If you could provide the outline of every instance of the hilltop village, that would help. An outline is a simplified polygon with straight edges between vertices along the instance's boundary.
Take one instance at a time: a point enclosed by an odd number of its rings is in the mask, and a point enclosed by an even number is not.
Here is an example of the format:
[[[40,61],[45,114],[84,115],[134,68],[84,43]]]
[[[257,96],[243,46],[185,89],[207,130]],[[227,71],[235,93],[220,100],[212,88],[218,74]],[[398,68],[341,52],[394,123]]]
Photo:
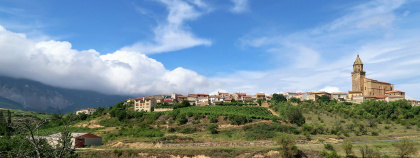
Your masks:
[[[352,90],[347,92],[337,92],[329,93],[324,91],[304,92],[293,92],[281,93],[278,95],[283,95],[287,100],[296,99],[303,101],[308,101],[317,102],[319,98],[325,95],[331,99],[329,100],[336,100],[340,102],[349,102],[359,104],[365,101],[370,100],[383,101],[390,102],[398,100],[405,99],[405,92],[395,89],[393,84],[387,82],[379,81],[374,79],[366,78],[366,73],[363,68],[363,63],[358,54],[353,66],[353,72],[351,73],[352,79]],[[171,109],[163,108],[154,108],[160,105],[168,105],[180,103],[186,100],[192,105],[199,106],[214,105],[233,102],[241,102],[245,104],[250,103],[254,103],[261,99],[262,101],[271,100],[274,94],[258,93],[254,95],[250,95],[245,93],[234,93],[218,92],[214,95],[204,94],[191,94],[185,95],[176,93],[155,95],[147,97],[133,98],[126,100],[126,104],[133,103],[134,110],[150,112],[151,111],[165,111]],[[414,100],[409,100],[413,106],[420,105],[420,101]],[[82,109],[77,112],[81,112],[92,113],[92,109]]]

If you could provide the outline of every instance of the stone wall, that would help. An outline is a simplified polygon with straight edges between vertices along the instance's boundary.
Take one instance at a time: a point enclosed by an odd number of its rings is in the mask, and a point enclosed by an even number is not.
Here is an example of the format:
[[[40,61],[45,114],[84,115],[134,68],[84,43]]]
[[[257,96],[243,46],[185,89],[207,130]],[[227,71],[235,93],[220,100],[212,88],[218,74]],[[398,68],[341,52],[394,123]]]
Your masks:
[[[275,142],[271,141],[251,141],[249,142],[214,142],[196,143],[177,144],[165,144],[159,143],[155,145],[155,147],[162,148],[181,147],[240,147],[245,147],[250,146],[248,147],[263,146],[275,146],[276,144]]]
[[[171,111],[174,109],[170,108],[156,108],[155,107],[154,112],[160,112],[167,111]]]

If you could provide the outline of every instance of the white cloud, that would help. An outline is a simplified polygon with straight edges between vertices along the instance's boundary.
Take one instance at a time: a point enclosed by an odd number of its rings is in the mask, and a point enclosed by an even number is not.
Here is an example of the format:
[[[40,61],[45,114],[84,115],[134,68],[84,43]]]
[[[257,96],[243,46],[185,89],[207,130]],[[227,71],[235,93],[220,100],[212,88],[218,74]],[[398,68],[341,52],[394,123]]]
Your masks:
[[[388,26],[395,20],[395,16],[393,13],[394,10],[398,8],[403,4],[404,4],[405,0],[375,0],[364,3],[352,8],[350,13],[342,17],[337,19],[330,24],[328,28],[330,30],[342,29],[349,28],[362,28],[379,27],[377,26],[383,27]]]
[[[336,92],[341,92],[339,88],[337,87],[327,86],[323,88],[318,91],[324,91],[329,93]]]
[[[344,91],[351,90],[351,77],[352,65],[356,57],[356,53],[359,53],[365,65],[366,77],[393,83],[396,89],[406,91],[408,96],[420,99],[419,84],[418,80],[420,72],[420,52],[420,36],[414,36],[420,34],[420,30],[416,29],[418,16],[408,11],[401,13],[397,12],[406,1],[400,0],[374,0],[359,5],[348,10],[346,14],[336,19],[314,28],[306,30],[302,30],[288,34],[276,34],[269,36],[260,36],[268,33],[266,32],[253,33],[240,38],[241,46],[248,46],[262,49],[271,54],[271,59],[277,59],[278,69],[266,71],[267,76],[258,81],[245,77],[239,78],[257,84],[253,84],[258,90],[265,89],[275,91],[295,91],[299,90],[310,91],[322,89],[328,91]]]
[[[209,6],[200,0],[195,0],[187,2],[180,0],[160,0],[167,8],[169,12],[165,22],[159,24],[154,30],[154,34],[155,36],[152,42],[141,41],[129,46],[124,47],[120,50],[127,51],[133,51],[140,52],[146,54],[158,53],[174,51],[178,50],[202,45],[206,46],[210,46],[212,44],[211,40],[199,38],[194,35],[189,29],[185,22],[189,20],[195,20],[203,14],[208,12],[212,9]]]
[[[234,5],[231,9],[232,12],[235,13],[240,13],[244,12],[248,10],[248,2],[249,4],[248,0],[231,0]]]
[[[123,94],[144,95],[175,92],[182,93],[207,92],[217,89],[220,85],[212,80],[200,75],[193,71],[179,67],[173,70],[166,70],[163,64],[140,53],[128,51],[117,51],[113,53],[102,55],[94,50],[90,50],[82,51],[74,50],[69,42],[51,41],[35,42],[23,36],[9,31],[0,26],[0,74],[14,77],[31,79],[55,86],[69,88],[91,90],[112,94]]]

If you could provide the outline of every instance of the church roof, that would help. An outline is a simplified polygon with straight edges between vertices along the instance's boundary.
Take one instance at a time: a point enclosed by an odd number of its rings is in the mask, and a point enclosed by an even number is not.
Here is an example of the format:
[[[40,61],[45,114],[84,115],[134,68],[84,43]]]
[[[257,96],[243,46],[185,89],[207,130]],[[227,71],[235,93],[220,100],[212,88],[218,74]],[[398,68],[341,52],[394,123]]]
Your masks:
[[[357,57],[354,63],[354,65],[361,64],[363,64],[360,58],[359,59],[359,55],[357,55]]]

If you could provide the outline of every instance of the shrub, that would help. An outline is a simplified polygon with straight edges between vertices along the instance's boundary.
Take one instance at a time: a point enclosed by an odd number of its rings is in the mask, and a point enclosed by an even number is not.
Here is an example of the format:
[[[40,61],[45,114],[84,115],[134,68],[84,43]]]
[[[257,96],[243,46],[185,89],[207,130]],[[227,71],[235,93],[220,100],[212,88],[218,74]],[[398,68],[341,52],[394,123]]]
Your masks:
[[[176,121],[177,123],[181,125],[187,123],[188,121],[185,116],[184,114],[181,114],[177,116]]]
[[[184,128],[184,129],[180,131],[180,133],[189,134],[194,133],[198,130],[195,128]]]
[[[413,142],[406,138],[405,137],[402,141],[398,141],[391,144],[397,149],[397,154],[402,158],[408,156],[417,152],[417,149],[415,147]]]
[[[339,157],[336,151],[328,152],[326,150],[322,150],[320,153],[320,155],[324,158],[339,158]]]
[[[341,145],[341,146],[345,152],[347,157],[351,154],[352,154],[352,150],[353,146],[351,141],[348,140],[344,141]]]
[[[360,149],[361,154],[363,158],[379,158],[381,157],[381,153],[380,155],[379,151],[369,148],[366,144],[364,147],[363,145]]]
[[[282,147],[282,151],[281,152],[283,157],[289,158],[296,157],[299,153],[299,151],[295,144],[295,140],[294,136],[287,134],[283,133],[277,138],[276,139],[277,144],[278,144]]]
[[[211,124],[208,128],[208,129],[211,133],[212,134],[216,134],[219,132],[217,130],[218,128],[216,124]]]
[[[211,123],[217,123],[218,121],[217,115],[211,115],[209,116],[210,122]]]
[[[176,132],[175,128],[172,128],[172,127],[168,129],[169,130],[167,131],[171,133]]]
[[[328,150],[333,151],[335,150],[333,146],[330,144],[324,144],[324,148]]]

